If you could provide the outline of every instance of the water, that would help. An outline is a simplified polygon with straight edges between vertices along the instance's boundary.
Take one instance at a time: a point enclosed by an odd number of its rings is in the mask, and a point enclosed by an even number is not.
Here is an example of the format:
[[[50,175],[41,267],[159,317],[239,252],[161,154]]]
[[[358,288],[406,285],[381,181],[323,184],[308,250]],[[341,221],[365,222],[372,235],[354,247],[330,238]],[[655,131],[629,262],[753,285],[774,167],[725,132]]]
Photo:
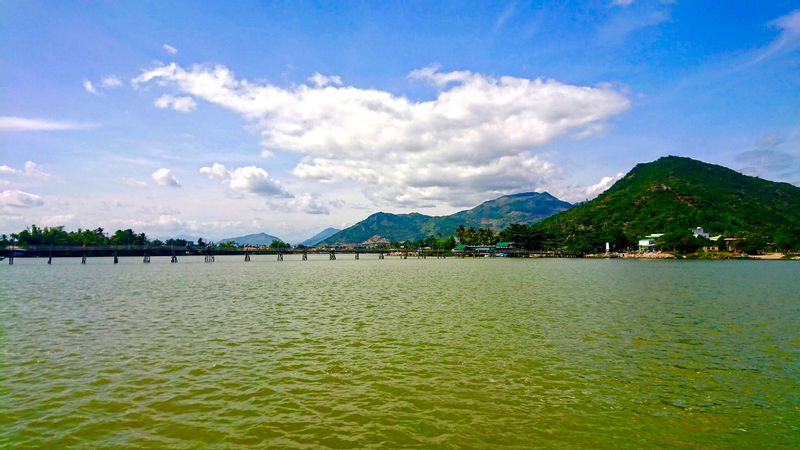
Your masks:
[[[304,263],[294,256],[278,263],[273,256],[256,256],[247,264],[239,257],[218,257],[214,264],[183,256],[177,265],[156,257],[149,266],[137,258],[123,258],[117,266],[108,258],[91,258],[85,267],[76,259],[55,259],[51,267],[42,259],[17,259],[14,266],[0,265],[0,447],[332,447],[519,448],[542,447],[770,447],[800,443],[800,264],[792,262],[455,259],[401,260],[341,255],[336,262],[319,255]]]

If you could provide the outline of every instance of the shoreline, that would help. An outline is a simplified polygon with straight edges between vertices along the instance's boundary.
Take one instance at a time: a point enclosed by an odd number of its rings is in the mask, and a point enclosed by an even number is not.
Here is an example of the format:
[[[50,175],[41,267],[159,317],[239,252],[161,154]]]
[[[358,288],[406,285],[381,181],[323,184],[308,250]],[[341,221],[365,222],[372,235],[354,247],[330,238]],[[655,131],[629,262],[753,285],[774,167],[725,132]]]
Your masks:
[[[743,254],[724,252],[708,252],[682,255],[678,255],[666,252],[647,252],[643,253],[635,252],[624,252],[620,253],[616,253],[585,255],[586,258],[604,258],[635,259],[672,259],[705,260],[754,260],[777,261],[785,261],[800,260],[800,255],[791,254],[787,254],[776,252],[754,255]]]

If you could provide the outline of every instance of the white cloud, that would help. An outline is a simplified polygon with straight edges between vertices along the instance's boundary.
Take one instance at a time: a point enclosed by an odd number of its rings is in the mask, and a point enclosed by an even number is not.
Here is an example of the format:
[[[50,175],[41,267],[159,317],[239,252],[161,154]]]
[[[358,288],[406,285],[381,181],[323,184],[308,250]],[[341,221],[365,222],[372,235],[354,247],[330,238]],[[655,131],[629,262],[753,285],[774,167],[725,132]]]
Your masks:
[[[798,9],[776,19],[769,23],[770,26],[780,30],[780,34],[753,62],[753,64],[760,62],[776,54],[795,50],[800,47],[800,9]]]
[[[147,183],[144,181],[133,178],[127,177],[122,177],[121,180],[123,184],[133,187],[146,187]]]
[[[601,24],[597,29],[597,34],[596,38],[597,42],[603,45],[620,45],[632,36],[640,31],[648,28],[657,26],[671,19],[671,8],[667,5],[663,5],[657,9],[648,9],[641,11],[627,11],[612,15],[609,19]]]
[[[331,76],[326,76],[321,74],[317,72],[307,79],[316,87],[319,88],[329,85],[342,85],[342,81],[340,76],[335,75]]]
[[[445,86],[451,83],[463,83],[469,80],[473,74],[469,71],[463,71],[441,72],[439,64],[436,64],[417,69],[409,73],[408,77],[411,79],[426,81],[438,86]]]
[[[190,112],[196,109],[197,105],[193,98],[188,96],[181,97],[165,94],[154,100],[154,106],[160,109],[172,108],[173,110],[181,112]]]
[[[234,169],[231,173],[230,182],[231,189],[239,192],[256,194],[270,196],[281,196],[286,197],[290,196],[280,185],[276,180],[272,179],[264,169],[253,166],[247,166]]]
[[[116,76],[114,75],[109,75],[102,79],[100,83],[102,87],[107,88],[113,88],[120,87],[122,84],[121,80]]]
[[[343,200],[326,201],[317,194],[309,193],[305,193],[291,199],[275,200],[269,202],[270,206],[276,209],[280,209],[290,211],[298,211],[314,215],[329,215],[332,208],[338,208],[344,206]]]
[[[203,167],[199,170],[201,174],[207,175],[211,180],[220,181],[225,181],[230,179],[230,173],[223,164],[215,163],[211,166],[207,167]]]
[[[18,190],[6,190],[0,192],[0,206],[18,208],[27,208],[40,206],[44,204],[43,198],[37,195]]]
[[[43,171],[40,165],[32,161],[26,161],[23,169],[15,169],[7,165],[0,165],[0,174],[5,174],[25,176],[39,178],[46,178],[50,176],[50,174]]]
[[[241,167],[230,170],[223,165],[215,162],[212,166],[203,167],[198,171],[213,180],[222,182],[227,185],[230,189],[239,193],[254,194],[269,197],[289,198],[293,196],[287,192],[278,181],[272,178],[265,169],[254,166],[249,166]]]
[[[508,3],[496,20],[494,28],[496,32],[497,31],[501,30],[505,25],[514,15],[516,11],[518,4],[518,0],[512,2]]]
[[[588,186],[585,190],[586,198],[591,199],[597,196],[612,186],[613,184],[624,176],[624,173],[619,173],[615,175],[603,177],[599,182],[593,185]]]
[[[80,123],[64,121],[55,121],[43,119],[28,118],[9,116],[0,116],[0,131],[51,131],[74,130],[80,129],[93,128],[97,126],[96,124],[86,123]]]
[[[37,164],[32,161],[26,161],[24,168],[24,174],[29,177],[44,178],[51,176],[42,170],[40,165]]]
[[[163,186],[180,187],[180,183],[178,181],[169,169],[164,168],[160,168],[152,173],[152,179],[158,184]]]
[[[556,175],[558,171],[542,156],[534,154],[536,149],[563,136],[596,129],[609,118],[626,110],[630,103],[623,94],[608,86],[577,86],[546,79],[529,79],[506,76],[495,78],[467,71],[443,72],[434,66],[412,71],[409,78],[431,82],[440,89],[435,99],[417,102],[385,91],[344,86],[299,85],[288,88],[240,80],[225,66],[193,66],[187,69],[173,63],[147,70],[133,80],[134,86],[153,81],[172,83],[180,91],[239,113],[259,126],[265,151],[292,151],[304,156],[292,173],[299,178],[328,182],[347,180],[358,182],[367,196],[380,203],[414,205],[444,202],[453,205],[478,201],[492,195],[528,189]]]
[[[178,53],[178,50],[174,47],[166,43],[162,45],[162,49],[169,54],[174,56],[175,55]]]
[[[82,83],[82,85],[85,91],[94,95],[99,95],[100,93],[90,80],[86,79],[84,79]]]
[[[612,4],[616,6],[626,7],[631,5],[636,1],[634,0],[612,0]]]

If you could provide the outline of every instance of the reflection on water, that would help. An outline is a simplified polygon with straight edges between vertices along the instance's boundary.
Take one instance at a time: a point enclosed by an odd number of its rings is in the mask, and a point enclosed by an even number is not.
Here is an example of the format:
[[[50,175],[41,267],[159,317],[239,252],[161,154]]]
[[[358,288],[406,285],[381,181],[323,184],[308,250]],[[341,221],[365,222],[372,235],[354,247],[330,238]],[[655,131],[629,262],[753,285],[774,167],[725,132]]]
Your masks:
[[[14,266],[0,265],[0,447],[85,445],[155,447],[169,446],[418,447],[486,446],[681,447],[773,446],[800,443],[800,264],[789,262],[558,260],[377,260],[376,256],[330,261],[323,255],[306,262],[256,255],[249,264],[236,257],[218,257],[213,265],[187,256],[177,264],[156,257],[150,265],[129,257],[114,266],[109,258],[91,258],[85,267],[76,259],[56,259],[50,267],[41,259],[17,259]]]

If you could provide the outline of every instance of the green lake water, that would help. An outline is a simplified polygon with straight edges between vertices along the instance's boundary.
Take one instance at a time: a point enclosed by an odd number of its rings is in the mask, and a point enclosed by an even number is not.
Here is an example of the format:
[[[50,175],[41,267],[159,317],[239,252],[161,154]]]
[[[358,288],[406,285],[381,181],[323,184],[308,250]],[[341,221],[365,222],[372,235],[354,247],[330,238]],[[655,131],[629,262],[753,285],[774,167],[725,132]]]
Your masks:
[[[590,447],[594,448],[733,447],[750,448],[800,446],[800,263],[756,261],[673,261],[521,259],[423,260],[341,255],[336,262],[319,255],[304,263],[294,255],[279,263],[274,256],[256,256],[247,264],[239,257],[217,257],[213,265],[187,256],[174,265],[165,257],[143,265],[140,258],[122,258],[117,266],[108,258],[90,258],[85,267],[76,259],[17,259],[14,265],[0,264],[0,447],[361,448],[368,447],[473,448]]]

